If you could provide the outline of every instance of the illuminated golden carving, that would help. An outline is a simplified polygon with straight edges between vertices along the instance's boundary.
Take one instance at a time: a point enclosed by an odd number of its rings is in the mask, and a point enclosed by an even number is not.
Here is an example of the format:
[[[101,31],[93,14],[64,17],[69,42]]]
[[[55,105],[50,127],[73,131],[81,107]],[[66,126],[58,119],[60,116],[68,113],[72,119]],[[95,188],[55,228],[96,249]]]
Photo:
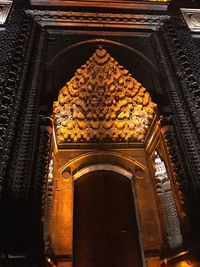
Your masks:
[[[124,67],[120,65],[108,54],[106,50],[99,48],[86,63],[79,68],[72,79],[60,90],[59,94],[58,101],[54,102],[54,107],[53,111],[54,117],[57,140],[58,144],[64,143],[75,142],[143,142],[156,112],[156,104],[152,102],[150,95],[147,91]]]

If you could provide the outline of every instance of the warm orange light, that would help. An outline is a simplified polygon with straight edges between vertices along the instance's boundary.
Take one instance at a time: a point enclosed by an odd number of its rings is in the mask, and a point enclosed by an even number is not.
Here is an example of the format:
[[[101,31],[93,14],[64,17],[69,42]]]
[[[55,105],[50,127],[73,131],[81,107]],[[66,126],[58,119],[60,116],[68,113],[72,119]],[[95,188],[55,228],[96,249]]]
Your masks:
[[[187,261],[183,261],[181,262],[176,266],[179,267],[187,267],[192,265],[187,262]]]
[[[56,266],[49,257],[46,257],[46,261],[48,262],[50,266],[55,267],[56,267]]]
[[[167,259],[168,261],[173,259],[178,258],[185,255],[189,253],[188,251],[184,251],[180,252],[180,253],[173,256]]]

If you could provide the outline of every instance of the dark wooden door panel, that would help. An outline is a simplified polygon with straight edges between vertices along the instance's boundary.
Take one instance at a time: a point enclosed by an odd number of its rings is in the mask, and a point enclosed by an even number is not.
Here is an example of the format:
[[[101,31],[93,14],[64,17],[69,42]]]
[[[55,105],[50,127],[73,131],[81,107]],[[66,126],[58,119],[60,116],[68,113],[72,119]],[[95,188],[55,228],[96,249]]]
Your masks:
[[[119,174],[109,171],[96,171],[84,175],[75,182],[74,191],[74,211],[73,264],[74,267],[96,267],[100,266],[107,267],[127,267],[131,266],[138,267],[142,266],[136,219],[132,190],[130,180]]]

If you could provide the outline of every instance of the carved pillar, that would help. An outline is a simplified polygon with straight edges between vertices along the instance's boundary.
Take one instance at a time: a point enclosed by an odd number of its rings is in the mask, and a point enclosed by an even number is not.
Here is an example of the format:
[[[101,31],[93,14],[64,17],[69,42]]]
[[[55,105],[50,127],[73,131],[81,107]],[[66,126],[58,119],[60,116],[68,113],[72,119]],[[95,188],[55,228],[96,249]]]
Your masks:
[[[180,149],[174,130],[173,125],[167,125],[163,127],[162,126],[161,131],[166,147],[168,159],[169,164],[172,172],[171,173],[173,179],[170,181],[173,183],[173,187],[174,195],[176,199],[177,207],[178,212],[181,223],[181,227],[185,242],[186,248],[193,238],[191,234],[192,231],[188,216],[191,215],[191,210],[192,212],[194,203],[193,201],[193,196],[191,196],[191,186],[189,180],[189,175],[186,170],[186,165],[185,160],[182,155]]]
[[[43,241],[41,231],[44,212],[45,193],[47,185],[47,176],[48,176],[51,151],[51,146],[52,124],[51,119],[47,117],[40,117],[39,126],[38,146],[37,149],[37,160],[35,163],[35,169],[32,181],[31,182],[29,206],[30,205],[29,213],[28,217],[30,218],[29,225],[30,229],[35,233],[33,238],[35,245],[39,250],[39,245],[43,254]]]
[[[188,209],[186,201],[184,200],[188,200],[189,190],[189,186],[185,169],[184,163],[184,159],[181,155],[181,154],[175,135],[172,125],[167,125],[161,128],[161,132],[167,152],[168,160],[171,170],[173,178],[173,182],[174,194],[175,195],[178,202],[178,208],[180,216],[182,220],[185,218],[185,212],[186,214]]]
[[[181,233],[179,220],[173,195],[173,194],[170,182],[167,172],[165,164],[161,159],[157,152],[155,152],[155,177],[157,185],[157,191],[161,208],[161,212],[165,228],[166,234],[166,238],[170,248],[173,251],[182,248],[183,242],[182,235]]]
[[[71,176],[66,179],[63,177],[59,167],[56,163],[59,157],[55,154],[53,159],[54,163],[54,168],[53,175],[54,173],[53,192],[53,198],[51,218],[50,233],[50,245],[54,255],[56,256],[58,262],[60,262],[58,266],[69,267],[67,266],[72,266],[72,247],[73,237],[72,239],[73,233],[73,177]]]
[[[53,193],[53,177],[54,179],[53,170],[54,172],[53,165],[53,153],[52,153],[50,161],[49,166],[47,177],[46,193],[45,198],[45,204],[44,217],[44,221],[43,234],[45,245],[45,250],[47,254],[50,253],[50,221],[52,209]]]

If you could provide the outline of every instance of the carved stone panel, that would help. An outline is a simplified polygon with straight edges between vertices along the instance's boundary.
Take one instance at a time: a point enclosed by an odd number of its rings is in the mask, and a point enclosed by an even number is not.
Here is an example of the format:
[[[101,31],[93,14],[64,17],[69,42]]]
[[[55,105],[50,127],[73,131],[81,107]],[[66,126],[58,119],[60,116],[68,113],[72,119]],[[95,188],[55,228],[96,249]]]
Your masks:
[[[60,90],[59,94],[58,101],[54,102],[54,110],[55,128],[58,144],[74,142],[144,142],[146,136],[152,122],[156,115],[157,105],[151,99],[149,92],[122,66],[103,49],[99,48],[86,63],[79,68],[72,79]]]

